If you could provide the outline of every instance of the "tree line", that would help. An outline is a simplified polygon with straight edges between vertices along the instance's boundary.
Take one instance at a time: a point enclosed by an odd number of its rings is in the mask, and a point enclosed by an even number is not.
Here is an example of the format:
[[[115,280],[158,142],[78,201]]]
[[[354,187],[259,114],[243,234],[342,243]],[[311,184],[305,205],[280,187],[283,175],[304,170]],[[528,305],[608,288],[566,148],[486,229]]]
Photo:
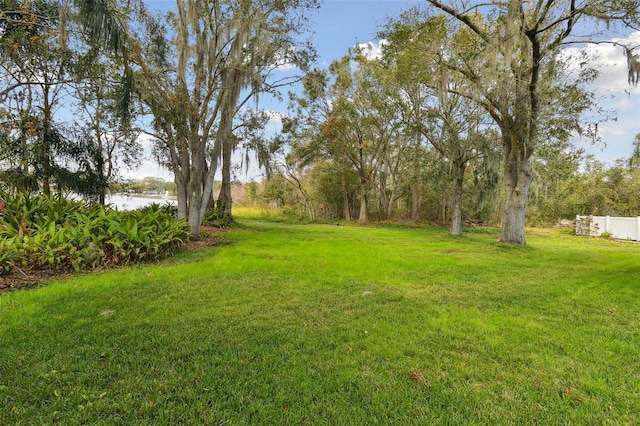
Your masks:
[[[613,164],[608,164],[578,150],[566,152],[560,151],[537,157],[532,164],[534,176],[527,205],[527,226],[553,226],[576,217],[589,215],[635,217],[640,211],[640,167],[629,158],[616,160]],[[245,184],[247,195],[242,203],[276,209],[296,220],[318,220],[323,221],[358,217],[360,207],[357,175],[353,172],[344,181],[330,161],[321,161],[308,168],[294,171],[281,167],[270,180],[254,181]],[[432,223],[451,227],[453,223],[453,210],[456,178],[448,162],[443,162],[435,150],[424,148],[423,177],[429,186],[420,186],[416,198],[412,180],[401,180],[390,212],[380,200],[380,183],[375,176],[368,202],[368,215],[370,220],[379,221],[388,220]],[[482,176],[473,168],[466,168],[463,184],[465,188],[462,199],[462,229],[478,226],[497,226],[501,219],[500,204],[502,187],[499,174],[495,172]]]
[[[481,220],[496,218],[501,224],[500,242],[524,244],[527,215],[538,214],[570,184],[560,180],[581,174],[580,155],[567,144],[574,132],[597,139],[597,125],[586,122],[585,113],[599,108],[588,86],[597,74],[586,57],[572,62],[561,54],[566,46],[605,42],[595,33],[585,36],[585,29],[605,24],[613,33],[640,29],[638,5],[625,0],[552,0],[489,2],[466,7],[466,2],[425,0],[425,8],[412,9],[388,21],[379,34],[385,41],[382,56],[374,57],[358,46],[325,69],[313,68],[314,49],[308,34],[309,15],[320,5],[316,0],[177,0],[173,11],[152,15],[142,1],[61,0],[1,0],[0,37],[2,84],[0,96],[2,182],[6,186],[27,191],[74,190],[103,202],[107,188],[118,179],[117,163],[134,166],[141,153],[141,134],[153,141],[156,158],[174,174],[179,216],[187,219],[196,239],[207,208],[215,207],[226,217],[232,213],[233,152],[253,153],[275,192],[279,182],[294,188],[309,219],[323,214],[364,221],[402,216],[434,218],[451,224],[451,234],[460,235],[464,219]],[[301,89],[290,93],[290,108],[279,135],[266,135],[265,125],[274,115],[259,108],[259,97],[278,96],[294,83]],[[614,42],[627,58],[630,84],[637,84],[640,73],[635,47]],[[222,173],[221,189],[214,194],[214,175]],[[621,176],[634,171],[632,163]]]

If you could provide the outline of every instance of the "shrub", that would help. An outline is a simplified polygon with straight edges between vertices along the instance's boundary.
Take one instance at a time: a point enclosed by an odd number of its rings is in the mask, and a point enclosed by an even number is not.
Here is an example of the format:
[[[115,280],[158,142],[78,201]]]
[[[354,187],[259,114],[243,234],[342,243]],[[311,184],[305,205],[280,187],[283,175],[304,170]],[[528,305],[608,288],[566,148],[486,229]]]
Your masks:
[[[212,226],[220,228],[226,228],[232,225],[234,220],[232,216],[224,216],[222,212],[217,208],[211,208],[206,211],[204,216],[203,223]]]
[[[168,208],[146,208],[139,211],[121,212],[111,208],[67,199],[19,194],[13,197],[7,194],[1,194],[7,206],[0,214],[0,274],[8,273],[17,268],[21,270],[79,270],[152,261],[161,258],[189,239],[189,226],[185,221],[176,219]]]
[[[579,236],[590,236],[595,234],[598,230],[598,224],[594,222],[592,216],[583,216],[576,220],[575,234]]]

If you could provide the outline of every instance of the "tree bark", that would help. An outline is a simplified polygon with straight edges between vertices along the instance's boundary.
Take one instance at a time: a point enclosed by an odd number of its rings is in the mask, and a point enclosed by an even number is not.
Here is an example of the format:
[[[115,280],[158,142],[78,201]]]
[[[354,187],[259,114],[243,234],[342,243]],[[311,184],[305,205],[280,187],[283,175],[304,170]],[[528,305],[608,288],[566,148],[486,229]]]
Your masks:
[[[51,196],[51,191],[50,181],[51,177],[51,149],[52,127],[51,106],[49,102],[49,92],[50,94],[49,85],[44,84],[43,89],[43,129],[41,150],[42,158],[41,156],[42,166],[42,188],[44,196]]]
[[[464,176],[466,168],[466,161],[459,161],[456,173],[455,185],[452,203],[452,217],[450,229],[450,234],[454,236],[462,236],[463,214],[463,188]]]
[[[343,202],[343,216],[344,220],[350,221],[351,219],[349,200],[348,193],[346,178],[346,177],[343,172],[341,182],[341,186]]]
[[[412,220],[419,220],[420,216],[420,194],[417,182],[413,182],[411,188],[411,216]]]
[[[382,170],[379,174],[379,196],[381,220],[382,219],[384,220],[391,216],[388,213],[390,209],[390,200],[387,196],[386,189],[387,191],[387,174]]]
[[[415,151],[413,157],[413,174],[414,172],[413,181],[411,187],[411,216],[412,220],[419,220],[420,216],[420,209],[421,199],[418,179],[419,179],[421,167],[419,159],[420,158],[419,154],[422,146],[422,135],[420,132],[416,132],[416,138],[414,147]]]
[[[186,185],[183,180],[178,174],[174,172],[174,181],[176,184],[177,206],[178,210],[178,217],[182,219],[187,218],[188,214],[188,209],[187,190]]]
[[[190,239],[196,241],[200,240],[200,230],[202,223],[202,218],[200,215],[200,206],[202,202],[202,196],[198,197],[196,194],[192,194],[191,201],[193,207],[189,208],[188,222],[189,222],[191,229],[191,234]]]
[[[232,214],[231,178],[231,164],[232,144],[228,141],[223,141],[222,146],[222,182],[218,200],[224,218],[230,218]]]
[[[503,136],[505,151],[505,167],[504,172],[505,194],[505,200],[502,218],[502,227],[500,236],[498,241],[503,243],[525,245],[526,241],[525,237],[526,209],[529,190],[533,179],[533,177],[529,169],[529,156],[519,142],[514,143],[508,131],[506,135],[503,129]]]
[[[394,206],[397,200],[396,192],[397,192],[395,179],[392,179],[392,185],[391,192],[389,196],[389,200],[390,200],[387,206],[386,217],[390,219],[393,215]]]
[[[358,221],[362,223],[369,221],[368,214],[368,203],[367,196],[366,181],[362,181],[360,187],[360,209]]]

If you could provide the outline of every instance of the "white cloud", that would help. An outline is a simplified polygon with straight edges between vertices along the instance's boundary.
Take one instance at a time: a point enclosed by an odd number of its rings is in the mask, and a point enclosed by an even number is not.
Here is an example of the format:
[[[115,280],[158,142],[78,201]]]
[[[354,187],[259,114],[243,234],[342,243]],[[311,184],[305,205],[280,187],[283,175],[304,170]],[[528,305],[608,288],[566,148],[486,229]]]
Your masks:
[[[274,63],[269,68],[282,72],[286,72],[298,69],[298,67],[292,60],[295,55],[297,48],[293,47],[288,48],[288,49],[281,51],[276,55]]]
[[[640,45],[640,31],[636,31],[623,38],[616,38],[596,44],[590,44],[584,47],[578,48],[568,48],[564,50],[560,60],[566,60],[570,58],[576,63],[575,68],[577,72],[578,64],[582,59],[584,54],[588,59],[588,64],[600,73],[593,83],[593,89],[600,94],[609,94],[613,92],[640,94],[640,86],[634,88],[630,86],[628,81],[627,60],[623,48],[613,43],[621,44]]]
[[[622,47],[613,43],[640,45],[640,31],[636,31],[622,38],[618,38],[597,44],[593,44],[578,48],[565,49],[561,59],[573,58],[576,72],[578,68],[577,64],[586,57],[589,65],[599,71],[599,75],[591,84],[590,88],[594,93],[598,100],[600,107],[613,113],[616,119],[599,123],[598,131],[603,143],[593,146],[585,146],[579,139],[576,144],[583,147],[600,159],[606,161],[612,161],[619,158],[628,158],[632,151],[632,142],[636,134],[640,133],[640,85],[634,88],[628,81],[627,59]]]
[[[166,181],[173,181],[174,179],[173,173],[164,168],[159,165],[153,160],[147,158],[142,161],[140,165],[137,169],[132,171],[128,170],[123,170],[121,174],[124,178],[129,179],[140,180],[146,177],[151,177],[164,179]]]
[[[629,132],[616,126],[616,124],[615,123],[611,124],[606,123],[608,124],[601,125],[599,131],[602,136],[608,136],[606,135],[615,136],[622,136],[627,135],[630,133]]]
[[[388,40],[382,39],[376,43],[372,42],[362,43],[356,44],[356,48],[360,50],[365,56],[369,60],[379,59],[382,55],[382,50],[384,45],[388,44]]]
[[[279,128],[282,126],[282,121],[286,116],[287,115],[281,112],[270,110],[264,110],[268,117],[269,115],[269,120],[267,124],[267,126],[273,126]]]

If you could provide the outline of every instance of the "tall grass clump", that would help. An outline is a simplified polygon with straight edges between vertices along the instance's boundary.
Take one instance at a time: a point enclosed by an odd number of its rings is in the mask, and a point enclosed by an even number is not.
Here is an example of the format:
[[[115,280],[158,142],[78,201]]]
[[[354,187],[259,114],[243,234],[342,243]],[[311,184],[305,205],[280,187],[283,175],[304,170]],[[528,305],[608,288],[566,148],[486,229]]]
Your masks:
[[[185,221],[177,220],[169,208],[158,206],[130,212],[121,212],[111,208],[63,198],[20,193],[16,195],[0,194],[5,201],[5,207],[0,213],[0,275],[19,271],[46,270],[66,271],[92,269],[113,265],[121,265],[154,260],[160,258],[187,240],[189,235],[188,225]]]

